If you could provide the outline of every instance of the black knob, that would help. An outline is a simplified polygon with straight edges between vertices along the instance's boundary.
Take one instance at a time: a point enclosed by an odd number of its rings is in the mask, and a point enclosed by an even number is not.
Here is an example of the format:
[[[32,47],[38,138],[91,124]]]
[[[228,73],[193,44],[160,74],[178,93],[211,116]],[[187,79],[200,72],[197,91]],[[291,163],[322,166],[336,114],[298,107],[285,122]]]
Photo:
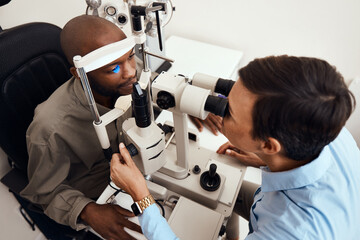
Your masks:
[[[169,93],[165,91],[161,91],[157,94],[157,98],[156,102],[158,106],[162,109],[166,109],[171,108],[175,106],[175,100],[173,96]]]
[[[221,180],[220,176],[216,172],[217,167],[216,164],[211,164],[209,170],[210,171],[205,171],[205,172],[201,174],[200,180],[200,184],[202,188],[208,191],[213,191],[217,190],[220,186]]]
[[[215,164],[211,164],[209,170],[209,176],[212,178],[214,178],[216,173],[217,167],[217,165]]]
[[[130,144],[126,146],[126,147],[128,151],[131,156],[132,157],[138,154],[138,151],[135,146],[131,143]]]
[[[160,123],[158,123],[157,126],[164,131],[165,135],[169,133],[169,132],[173,132],[172,126],[171,128],[169,125],[164,124],[164,125]]]
[[[197,165],[195,165],[193,169],[193,173],[198,174],[202,171],[201,170],[199,166]]]
[[[125,24],[127,21],[127,17],[124,15],[119,15],[118,18],[118,22],[121,24]]]

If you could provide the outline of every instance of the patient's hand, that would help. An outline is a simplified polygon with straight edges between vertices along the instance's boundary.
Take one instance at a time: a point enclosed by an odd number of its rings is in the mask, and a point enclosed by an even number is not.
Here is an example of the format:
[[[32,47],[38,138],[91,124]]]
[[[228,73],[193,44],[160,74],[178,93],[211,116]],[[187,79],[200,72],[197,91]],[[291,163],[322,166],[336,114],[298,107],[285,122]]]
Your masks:
[[[219,147],[217,151],[218,154],[225,154],[233,157],[237,159],[242,163],[247,166],[257,167],[258,169],[260,166],[264,166],[267,164],[254,153],[250,152],[246,152],[241,150],[237,148],[229,142],[228,142]]]
[[[190,116],[189,116],[191,121],[193,122],[200,132],[204,129],[203,128],[204,125],[208,127],[214,135],[218,135],[218,132],[221,132],[222,124],[222,117],[209,113],[206,119],[204,120]]]
[[[143,176],[139,170],[136,166],[129,153],[122,142],[119,146],[120,152],[113,154],[111,162],[111,168],[110,172],[112,181],[119,187],[131,195],[134,201],[138,201],[142,199],[150,194],[146,184],[146,182]]]
[[[103,238],[108,239],[121,240],[125,239],[136,240],[132,237],[123,229],[126,227],[137,232],[141,233],[141,228],[136,224],[132,222],[127,219],[129,217],[134,217],[133,213],[124,209],[117,205],[109,204],[100,205],[93,202],[87,204],[80,214],[80,218],[93,228],[96,232],[100,234]]]

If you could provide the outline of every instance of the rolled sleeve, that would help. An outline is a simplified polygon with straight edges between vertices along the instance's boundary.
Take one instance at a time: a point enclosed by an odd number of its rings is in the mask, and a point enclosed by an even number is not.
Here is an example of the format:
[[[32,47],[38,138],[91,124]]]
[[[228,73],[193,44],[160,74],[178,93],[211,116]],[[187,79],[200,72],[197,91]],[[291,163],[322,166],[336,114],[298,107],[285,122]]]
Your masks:
[[[152,204],[152,205],[145,209],[143,213],[139,216],[139,221],[143,232],[146,238],[150,240],[179,240],[171,229],[165,218],[162,217],[159,210],[155,204]]]

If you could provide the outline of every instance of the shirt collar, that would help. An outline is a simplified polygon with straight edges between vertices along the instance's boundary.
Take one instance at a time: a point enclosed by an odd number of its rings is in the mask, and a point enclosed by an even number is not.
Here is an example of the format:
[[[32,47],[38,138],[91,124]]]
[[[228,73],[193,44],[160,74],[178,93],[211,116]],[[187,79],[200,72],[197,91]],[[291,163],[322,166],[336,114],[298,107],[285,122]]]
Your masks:
[[[288,171],[278,172],[271,172],[268,167],[261,167],[262,171],[262,183],[261,188],[262,192],[268,192],[300,188],[315,182],[322,177],[333,162],[333,157],[332,157],[328,146],[325,146],[318,157],[312,161],[302,166]]]

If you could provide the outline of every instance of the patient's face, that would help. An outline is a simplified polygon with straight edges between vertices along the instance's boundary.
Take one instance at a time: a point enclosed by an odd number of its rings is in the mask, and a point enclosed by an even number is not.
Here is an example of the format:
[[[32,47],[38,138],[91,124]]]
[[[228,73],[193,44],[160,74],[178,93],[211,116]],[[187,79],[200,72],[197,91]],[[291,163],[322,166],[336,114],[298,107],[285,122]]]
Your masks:
[[[123,95],[127,95],[132,93],[132,84],[136,82],[136,69],[135,56],[134,48],[124,55],[120,57],[114,61],[98,69],[88,73],[89,80],[93,91],[95,91],[99,94],[106,97],[111,97],[115,99]]]
[[[259,152],[261,146],[260,141],[253,140],[252,135],[253,124],[252,121],[252,111],[257,98],[257,96],[246,89],[242,83],[240,78],[234,85],[228,96],[229,104],[229,112],[223,119],[223,127],[222,129],[223,133],[234,146],[241,150],[245,152]]]

